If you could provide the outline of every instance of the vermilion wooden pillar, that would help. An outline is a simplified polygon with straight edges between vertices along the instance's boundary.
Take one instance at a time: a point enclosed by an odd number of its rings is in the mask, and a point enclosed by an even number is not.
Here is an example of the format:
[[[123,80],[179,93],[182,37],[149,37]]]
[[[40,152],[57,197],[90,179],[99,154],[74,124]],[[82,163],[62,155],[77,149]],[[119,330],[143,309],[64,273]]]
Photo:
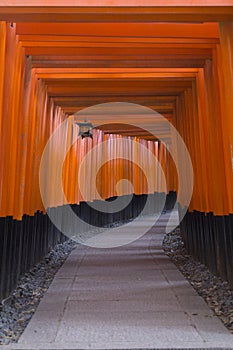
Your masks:
[[[3,157],[3,154],[4,150],[3,145],[3,132],[2,125],[3,123],[2,118],[4,102],[4,86],[5,66],[5,56],[6,36],[6,22],[0,22],[0,68],[1,66],[0,73],[0,157],[2,161]],[[3,161],[0,162],[0,198],[2,197],[3,179],[3,175],[2,177],[3,171]],[[0,207],[1,209],[1,204]]]
[[[229,212],[233,214],[233,22],[225,22],[219,24],[220,32],[220,49],[218,52],[220,57],[218,63],[220,65],[219,70],[220,88],[221,86],[220,96],[222,104],[221,106],[222,112],[222,127],[223,131],[224,153],[225,167],[226,175]]]

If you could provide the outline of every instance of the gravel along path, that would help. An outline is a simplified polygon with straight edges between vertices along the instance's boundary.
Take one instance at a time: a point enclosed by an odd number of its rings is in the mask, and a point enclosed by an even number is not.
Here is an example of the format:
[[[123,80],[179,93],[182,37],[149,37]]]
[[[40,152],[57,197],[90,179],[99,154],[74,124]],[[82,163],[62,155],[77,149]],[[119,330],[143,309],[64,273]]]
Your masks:
[[[11,294],[11,295],[0,303],[0,345],[5,345],[11,342],[16,342],[29,322],[37,307],[41,299],[45,293],[58,270],[64,262],[69,254],[77,245],[74,241],[68,240],[61,244],[59,244],[51,251],[47,254],[45,258],[28,272],[22,276],[15,290]]]
[[[167,254],[198,293],[221,320],[231,333],[233,333],[233,292],[228,283],[220,278],[213,275],[206,266],[198,262],[191,256],[186,251],[179,228],[176,228],[175,230],[164,237],[163,248],[166,254]]]

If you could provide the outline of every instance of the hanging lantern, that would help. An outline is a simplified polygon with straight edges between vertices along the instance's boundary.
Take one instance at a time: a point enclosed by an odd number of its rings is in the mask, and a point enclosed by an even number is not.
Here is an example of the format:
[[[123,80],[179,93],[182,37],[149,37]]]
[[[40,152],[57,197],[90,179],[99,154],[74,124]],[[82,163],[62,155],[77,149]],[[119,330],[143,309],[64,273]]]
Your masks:
[[[84,122],[77,122],[76,120],[75,125],[76,123],[79,127],[79,136],[83,137],[82,138],[82,139],[86,137],[88,137],[93,138],[92,131],[93,127],[92,123],[91,123],[86,120],[82,121]]]

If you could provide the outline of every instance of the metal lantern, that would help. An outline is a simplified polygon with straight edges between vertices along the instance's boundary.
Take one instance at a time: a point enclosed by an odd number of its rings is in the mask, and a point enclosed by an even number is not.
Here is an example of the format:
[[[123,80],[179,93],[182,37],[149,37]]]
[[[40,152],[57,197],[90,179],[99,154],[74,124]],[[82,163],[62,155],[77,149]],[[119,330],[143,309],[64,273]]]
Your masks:
[[[92,123],[89,122],[85,120],[82,122],[77,122],[76,120],[75,125],[76,123],[79,127],[79,136],[83,137],[82,138],[82,139],[86,137],[88,137],[93,138],[92,131],[93,127]]]

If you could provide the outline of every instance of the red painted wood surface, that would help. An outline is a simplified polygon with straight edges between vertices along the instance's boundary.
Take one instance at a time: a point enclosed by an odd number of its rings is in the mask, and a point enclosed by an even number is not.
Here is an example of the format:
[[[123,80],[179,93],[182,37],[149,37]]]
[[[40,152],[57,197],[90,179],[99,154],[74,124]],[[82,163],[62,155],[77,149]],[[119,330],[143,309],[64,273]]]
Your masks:
[[[233,20],[231,7],[227,9],[208,7],[202,9],[193,7],[176,9],[168,16],[167,23],[156,23],[163,17],[157,17],[156,22],[151,22],[142,16],[141,23],[133,22],[132,11],[125,20],[105,23],[107,17],[98,11],[89,18],[96,19],[97,23],[51,23],[45,18],[46,12],[31,11],[27,19],[21,9],[2,7],[0,11],[0,97],[0,148],[1,152],[0,177],[1,216],[11,215],[19,220],[23,214],[33,215],[37,210],[44,210],[40,196],[38,171],[44,147],[49,137],[59,124],[71,115],[83,108],[100,103],[119,101],[137,103],[149,107],[165,116],[177,129],[185,141],[190,153],[194,169],[194,190],[189,209],[221,215],[233,213],[233,181],[232,166],[233,144],[233,62]],[[77,186],[77,173],[81,160],[91,147],[104,139],[130,137],[142,143],[156,154],[161,163],[167,178],[167,190],[177,190],[177,176],[175,166],[163,143],[159,147],[154,137],[137,128],[119,124],[128,124],[126,119],[111,118],[108,125],[94,132],[93,141],[87,139],[78,141],[68,154],[63,167],[63,184],[69,203],[79,203],[82,198]],[[98,187],[104,199],[116,194],[116,180],[127,177],[133,182],[137,194],[148,192],[146,180],[132,161],[116,160],[106,164],[98,174]],[[157,125],[152,115],[147,115],[141,124],[142,128],[145,122],[154,127],[166,143],[175,143],[161,124]],[[164,184],[160,181],[154,168],[154,191],[165,191]],[[51,206],[56,206],[64,203],[54,201],[56,188],[49,188],[48,192],[51,196]],[[182,23],[192,14],[198,21],[203,18],[205,23]],[[101,116],[90,119],[94,123],[101,123]],[[94,199],[94,191],[90,186],[89,199]],[[10,15],[17,23],[6,23]],[[121,195],[131,190],[121,187]],[[91,172],[89,168],[86,181],[90,181]],[[156,16],[154,7],[148,16]],[[51,19],[55,19],[53,14],[59,9],[53,9]],[[189,187],[189,178],[183,186]],[[48,23],[37,23],[39,19]]]

